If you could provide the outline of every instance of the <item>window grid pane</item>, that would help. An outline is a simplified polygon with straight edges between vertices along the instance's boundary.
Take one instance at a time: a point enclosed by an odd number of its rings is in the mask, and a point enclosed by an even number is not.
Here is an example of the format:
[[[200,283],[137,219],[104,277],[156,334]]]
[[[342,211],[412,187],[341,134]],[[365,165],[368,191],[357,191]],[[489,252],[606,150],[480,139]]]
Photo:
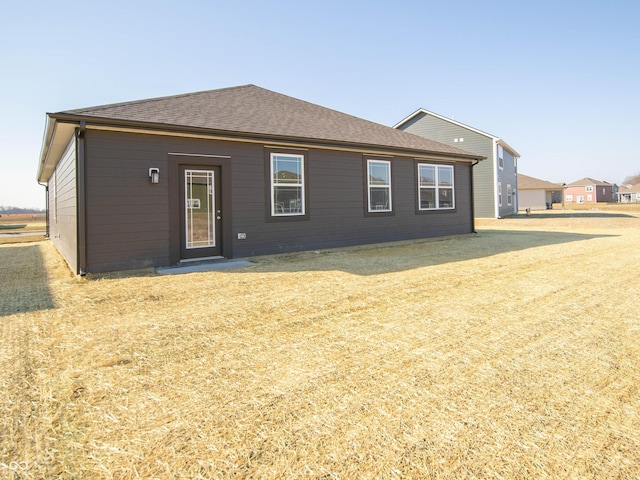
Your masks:
[[[392,211],[391,188],[391,167],[390,162],[386,161],[367,160],[368,176],[368,212],[388,212]]]
[[[423,164],[418,164],[418,182],[419,210],[451,209],[455,208],[454,197],[453,170],[453,166],[442,166]]]
[[[271,212],[272,216],[296,216],[305,214],[304,191],[304,162],[303,156],[299,155],[277,154],[271,154]]]

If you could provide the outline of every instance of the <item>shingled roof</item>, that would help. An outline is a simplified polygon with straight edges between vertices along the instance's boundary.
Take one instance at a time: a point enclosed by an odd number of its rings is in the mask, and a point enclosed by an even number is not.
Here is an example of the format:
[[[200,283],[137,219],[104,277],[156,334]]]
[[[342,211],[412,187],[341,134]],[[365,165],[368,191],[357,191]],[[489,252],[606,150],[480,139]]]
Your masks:
[[[640,193],[640,184],[636,184],[634,185],[621,185],[619,188],[619,192],[622,193]]]
[[[600,181],[587,177],[582,179],[568,184],[567,186],[587,186],[591,185],[602,186],[611,186],[611,184],[605,181]]]
[[[187,127],[217,132],[330,143],[364,145],[442,154],[448,154],[469,159],[483,158],[472,153],[324,107],[252,85],[241,86],[207,91],[64,111],[49,115],[49,117],[67,120],[77,118],[115,122],[122,121],[159,125],[169,129],[177,127]]]
[[[518,173],[518,189],[521,190],[548,190],[546,191],[560,190],[563,188],[561,184],[558,184],[525,175]]]

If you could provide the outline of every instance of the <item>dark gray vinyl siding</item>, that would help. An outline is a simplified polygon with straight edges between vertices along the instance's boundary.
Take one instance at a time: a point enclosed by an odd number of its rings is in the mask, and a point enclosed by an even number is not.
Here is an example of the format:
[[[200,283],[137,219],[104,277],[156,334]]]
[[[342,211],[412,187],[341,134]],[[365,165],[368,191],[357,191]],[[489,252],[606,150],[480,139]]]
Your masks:
[[[87,271],[92,272],[139,268],[169,263],[168,234],[167,146],[159,144],[154,136],[130,135],[89,130],[85,136]],[[156,185],[150,183],[148,173],[149,167],[158,167],[160,171],[160,183]]]
[[[49,206],[50,238],[75,273],[78,271],[77,200],[77,184],[76,141],[74,136],[70,142],[48,183],[49,197]]]
[[[494,166],[494,143],[492,138],[486,136],[434,116],[421,113],[410,121],[399,127],[399,129],[480,155],[487,158],[474,167],[474,212],[476,218],[495,218],[497,197]]]
[[[87,248],[87,271],[93,272],[167,265],[172,263],[172,243],[180,232],[174,229],[175,221],[170,218],[178,210],[169,205],[172,177],[169,153],[229,156],[228,164],[222,169],[230,169],[229,183],[222,185],[223,197],[232,203],[231,218],[223,218],[223,251],[226,256],[239,257],[390,241],[469,233],[473,231],[470,203],[470,163],[455,164],[456,211],[416,213],[417,194],[415,160],[407,158],[393,158],[394,214],[376,217],[366,216],[364,201],[365,176],[363,164],[365,157],[359,154],[316,149],[307,150],[308,219],[300,221],[275,221],[267,216],[269,192],[265,155],[267,145],[88,130],[86,134]],[[148,173],[150,167],[160,168],[160,184],[150,185]],[[246,240],[237,240],[238,233],[246,233]]]
[[[422,238],[471,232],[469,164],[459,164],[455,168],[456,199],[458,208],[454,211],[416,214],[417,193],[415,163],[412,159],[392,158],[393,215],[365,216],[365,178],[363,162],[367,157],[359,154],[321,150],[310,150],[308,156],[309,220],[296,222],[266,222],[264,213],[265,185],[262,171],[251,182],[251,188],[244,188],[237,176],[238,169],[234,167],[234,192],[245,192],[234,196],[234,239],[237,232],[247,233],[247,239],[234,243],[234,256],[247,256],[283,252]]]

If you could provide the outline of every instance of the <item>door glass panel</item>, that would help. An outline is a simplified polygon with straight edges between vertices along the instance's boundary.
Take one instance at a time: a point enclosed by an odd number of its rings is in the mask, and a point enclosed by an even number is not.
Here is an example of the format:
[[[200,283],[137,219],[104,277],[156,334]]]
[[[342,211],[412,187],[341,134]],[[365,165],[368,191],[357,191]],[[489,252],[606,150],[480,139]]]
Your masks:
[[[215,212],[214,171],[198,170],[185,170],[185,220],[186,248],[189,249],[215,247]]]

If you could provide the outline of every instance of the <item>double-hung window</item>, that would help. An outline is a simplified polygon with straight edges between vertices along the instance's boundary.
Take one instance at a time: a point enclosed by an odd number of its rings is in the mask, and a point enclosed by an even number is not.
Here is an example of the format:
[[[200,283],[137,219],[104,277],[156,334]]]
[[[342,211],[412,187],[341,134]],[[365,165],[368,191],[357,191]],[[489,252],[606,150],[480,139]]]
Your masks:
[[[304,216],[306,207],[305,200],[304,156],[295,154],[270,153],[271,202],[271,215],[275,217],[294,216]]]
[[[498,145],[498,165],[500,169],[503,169],[504,167],[504,148],[500,145]]]
[[[502,204],[502,186],[501,182],[498,182],[498,204],[501,208]]]
[[[392,212],[391,162],[383,160],[367,160],[367,178],[368,200],[368,211],[373,213],[378,212]]]
[[[454,173],[453,166],[440,165],[418,164],[418,186],[419,210],[451,209],[455,208],[454,197]]]
[[[510,184],[507,184],[507,205],[510,206],[512,205],[512,188]]]

